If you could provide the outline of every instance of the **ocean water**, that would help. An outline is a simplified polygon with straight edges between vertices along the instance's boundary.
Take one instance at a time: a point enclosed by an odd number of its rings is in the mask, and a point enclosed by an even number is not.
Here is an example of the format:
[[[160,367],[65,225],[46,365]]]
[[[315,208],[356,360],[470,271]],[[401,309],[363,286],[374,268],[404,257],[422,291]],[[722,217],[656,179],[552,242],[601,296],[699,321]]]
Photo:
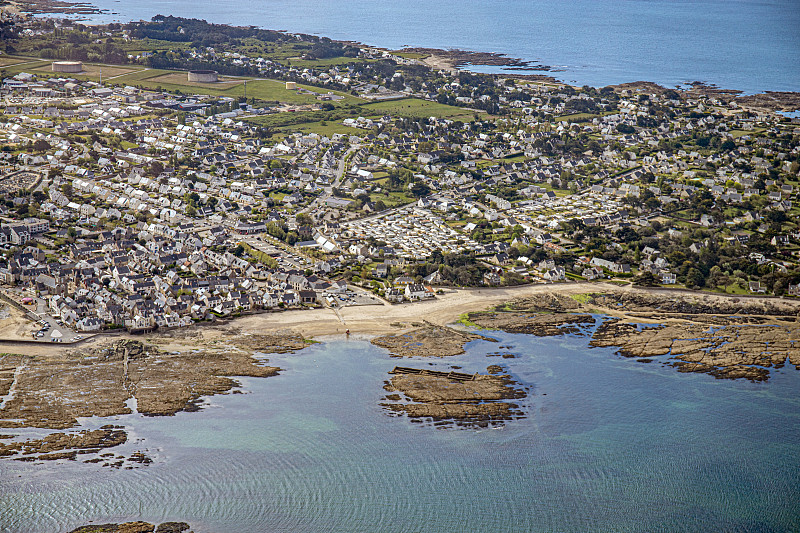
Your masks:
[[[377,46],[397,48],[405,45],[496,52],[555,67],[554,76],[569,83],[597,86],[642,80],[660,83],[670,87],[690,81],[701,81],[750,93],[771,90],[799,91],[800,85],[800,4],[795,0],[408,0],[401,2],[385,0],[256,0],[248,3],[235,0],[198,1],[194,0],[92,0],[92,4],[116,14],[93,16],[93,21],[122,21],[148,19],[157,14],[201,18],[215,22],[317,34],[344,40],[354,40]],[[477,68],[482,71],[495,71],[499,69]]]
[[[299,353],[269,357],[285,371],[275,378],[243,380],[245,394],[212,397],[202,411],[155,419],[133,415],[114,417],[114,423],[125,425],[131,435],[121,452],[146,449],[155,463],[137,470],[117,470],[76,462],[36,465],[7,460],[0,462],[0,532],[62,532],[82,524],[132,519],[189,521],[197,533],[290,532],[503,532],[664,531],[787,532],[800,530],[800,374],[790,366],[776,372],[769,383],[716,380],[706,375],[680,374],[658,363],[645,364],[615,356],[610,349],[590,349],[582,337],[544,338],[492,332],[517,358],[486,357],[499,345],[483,341],[471,342],[465,355],[433,361],[396,359],[363,340],[338,341],[315,345]],[[383,382],[394,365],[421,366],[440,369],[461,366],[465,372],[481,371],[491,364],[501,364],[531,392],[522,405],[528,416],[497,429],[442,429],[387,415],[380,407]],[[87,427],[109,423],[108,419],[85,420]]]

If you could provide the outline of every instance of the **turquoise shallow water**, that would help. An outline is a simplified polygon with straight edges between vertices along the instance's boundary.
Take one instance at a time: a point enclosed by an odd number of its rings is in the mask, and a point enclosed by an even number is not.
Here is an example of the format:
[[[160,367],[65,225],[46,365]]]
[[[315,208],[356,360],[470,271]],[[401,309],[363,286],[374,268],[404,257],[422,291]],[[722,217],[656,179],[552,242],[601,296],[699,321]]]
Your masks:
[[[397,360],[365,341],[340,341],[315,345],[299,353],[271,357],[271,363],[286,369],[279,377],[243,380],[245,394],[212,397],[203,411],[156,419],[133,415],[114,418],[131,433],[123,452],[146,448],[156,462],[145,468],[128,471],[77,463],[39,465],[0,461],[0,532],[58,532],[86,523],[139,518],[152,521],[189,520],[197,533],[255,531],[345,532],[470,531],[797,531],[800,527],[800,373],[789,367],[776,372],[769,383],[721,381],[704,375],[680,374],[657,363],[644,364],[615,356],[610,349],[587,349],[585,337],[543,338],[497,333],[502,345],[511,345],[517,359],[486,358],[498,345],[482,341],[471,344],[466,355],[434,361],[431,368],[446,369],[455,364],[472,373],[500,363],[532,392],[522,404],[528,416],[495,430],[440,429],[387,415],[379,406],[387,371],[396,365],[427,366],[430,360]],[[87,425],[108,424],[108,419],[86,421]]]
[[[93,17],[100,21],[149,19],[156,14],[201,18],[214,22],[247,25],[324,35],[336,39],[355,40],[378,46],[399,48],[404,45],[462,49],[504,53],[557,68],[556,77],[572,84],[597,86],[641,80],[657,82],[669,86],[697,80],[747,92],[770,90],[800,91],[800,6],[796,0],[483,0],[408,0],[401,2],[385,0],[256,0],[248,3],[235,0],[198,1],[194,0],[91,0],[94,5],[118,14]]]

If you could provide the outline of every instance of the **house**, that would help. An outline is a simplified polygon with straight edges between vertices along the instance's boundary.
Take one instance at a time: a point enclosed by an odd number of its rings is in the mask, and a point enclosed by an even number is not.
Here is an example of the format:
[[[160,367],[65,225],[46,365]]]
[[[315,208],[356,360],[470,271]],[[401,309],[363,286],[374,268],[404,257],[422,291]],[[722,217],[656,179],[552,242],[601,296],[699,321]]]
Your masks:
[[[588,280],[592,280],[605,277],[602,269],[594,267],[587,267],[582,270],[581,275]]]
[[[374,275],[379,278],[383,278],[387,277],[388,273],[388,267],[385,263],[381,263],[377,265],[376,266],[374,270]]]
[[[312,290],[299,290],[298,295],[300,302],[304,304],[311,304],[316,303],[317,299],[317,293]]]
[[[749,283],[749,291],[753,293],[762,293],[762,294],[766,292],[766,288],[765,287],[761,285],[760,281],[752,281],[750,282]]]
[[[501,281],[500,277],[497,273],[492,271],[493,272],[488,272],[484,274],[483,279],[483,283],[486,285],[499,285]]]
[[[394,303],[398,303],[404,301],[404,292],[400,289],[394,288],[390,288],[385,291],[384,296],[387,301]]]
[[[93,317],[85,317],[75,322],[75,328],[80,331],[87,332],[99,331],[102,327],[104,325],[104,321],[102,319]]]
[[[423,278],[423,280],[426,284],[431,285],[441,284],[443,280],[441,274],[438,270]]]
[[[547,271],[542,276],[545,280],[552,281],[559,281],[565,279],[565,269],[562,267],[558,267]]]
[[[675,273],[669,272],[662,272],[661,275],[661,279],[663,284],[674,284],[677,282],[677,278]]]
[[[419,300],[427,297],[430,295],[423,285],[417,284],[409,284],[405,286],[405,297],[410,300]]]

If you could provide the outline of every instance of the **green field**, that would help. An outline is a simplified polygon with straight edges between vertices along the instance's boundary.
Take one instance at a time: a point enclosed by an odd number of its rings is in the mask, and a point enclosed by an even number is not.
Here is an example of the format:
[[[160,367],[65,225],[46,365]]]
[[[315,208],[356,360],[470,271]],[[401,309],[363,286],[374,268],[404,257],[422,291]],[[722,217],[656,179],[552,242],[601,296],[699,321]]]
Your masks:
[[[415,59],[419,60],[424,58],[429,57],[429,54],[425,54],[412,52],[398,51],[391,51],[391,53],[397,56],[402,57],[408,59]]]
[[[291,104],[310,104],[321,103],[314,94],[304,94],[285,89],[285,82],[277,80],[242,77],[227,77],[232,83],[202,84],[178,81],[186,76],[186,71],[149,69],[136,65],[103,65],[91,63],[83,63],[89,72],[85,74],[68,74],[76,79],[97,81],[99,77],[97,67],[101,66],[119,69],[131,69],[135,71],[115,77],[110,81],[119,85],[131,85],[151,89],[158,89],[171,92],[178,91],[184,94],[204,94],[229,97],[244,96],[244,84],[235,82],[247,80],[247,97],[268,101],[274,101]],[[51,60],[41,60],[29,58],[14,57],[25,62],[4,67],[5,75],[12,76],[20,72],[30,72],[42,77],[62,76],[63,74],[44,71],[52,62]],[[361,103],[363,99],[344,93],[333,91],[337,95],[344,96],[343,100],[331,101],[332,105],[339,106],[346,103]],[[322,94],[330,92],[326,89],[299,84],[298,88]]]
[[[361,106],[364,111],[364,116],[375,116],[386,115],[399,116],[413,118],[426,118],[430,117],[458,119],[464,121],[471,121],[474,117],[475,112],[466,110],[461,108],[414,98],[406,98],[402,99],[365,104]]]
[[[401,205],[407,204],[415,201],[415,198],[409,196],[402,192],[389,192],[388,196],[383,193],[372,193],[369,195],[372,202],[382,201],[388,208],[392,208]]]
[[[354,135],[361,137],[367,134],[367,130],[353,128],[344,125],[340,121],[319,121],[302,123],[295,125],[282,126],[277,129],[281,132],[288,133],[298,132],[309,133],[316,133],[320,135],[330,137],[334,134]]]

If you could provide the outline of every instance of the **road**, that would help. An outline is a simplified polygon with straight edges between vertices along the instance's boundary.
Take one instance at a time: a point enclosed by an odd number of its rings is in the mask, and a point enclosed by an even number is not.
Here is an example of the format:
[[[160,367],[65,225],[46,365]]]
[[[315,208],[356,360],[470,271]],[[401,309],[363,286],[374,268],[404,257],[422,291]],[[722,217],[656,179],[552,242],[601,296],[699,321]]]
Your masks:
[[[347,150],[339,161],[339,165],[336,172],[336,176],[332,185],[331,189],[339,187],[342,179],[346,171],[346,167],[345,167],[348,156],[360,148],[360,145],[353,145]],[[323,204],[326,200],[332,196],[332,191],[330,192],[324,192],[316,198],[307,206],[299,211],[301,213],[307,213],[315,209],[317,205]]]

